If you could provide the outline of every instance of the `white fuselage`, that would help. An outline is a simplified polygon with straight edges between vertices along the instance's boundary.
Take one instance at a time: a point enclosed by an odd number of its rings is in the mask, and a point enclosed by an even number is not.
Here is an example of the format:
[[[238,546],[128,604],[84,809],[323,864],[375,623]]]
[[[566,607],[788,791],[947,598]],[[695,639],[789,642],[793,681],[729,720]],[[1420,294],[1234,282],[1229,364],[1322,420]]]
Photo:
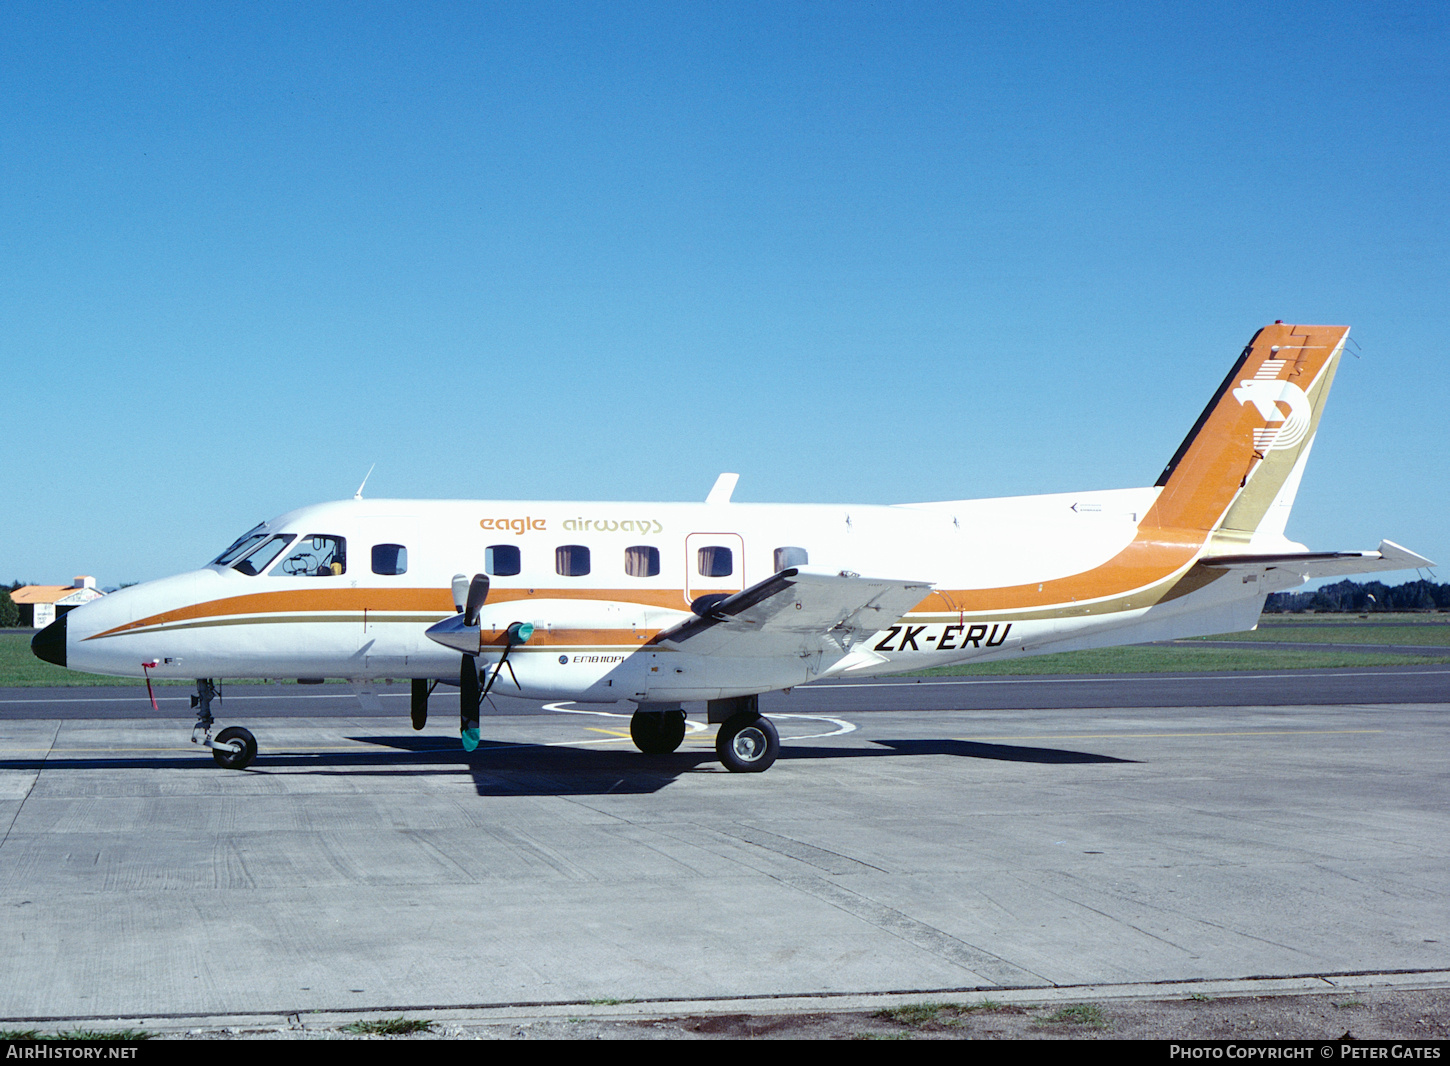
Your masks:
[[[496,660],[509,623],[531,622],[536,635],[513,652],[497,691],[543,698],[661,703],[727,697],[784,688],[838,672],[876,673],[1253,627],[1267,590],[1259,584],[1214,579],[1189,592],[1166,592],[1193,564],[1194,551],[1120,587],[1073,586],[1074,575],[1095,573],[1143,538],[1140,524],[1161,490],[1149,488],[895,506],[479,501],[350,500],[301,508],[266,523],[253,534],[291,536],[273,560],[304,559],[311,543],[338,553],[337,565],[319,572],[277,564],[248,575],[230,561],[121,590],[69,613],[65,665],[93,673],[140,676],[146,663],[151,677],[458,678],[460,654],[425,637],[429,626],[455,614],[453,577],[490,571],[491,590],[479,621],[486,641],[480,661]],[[836,660],[795,655],[748,659],[702,656],[652,643],[658,633],[684,619],[700,596],[740,591],[787,566],[926,582],[934,592],[895,625]]]

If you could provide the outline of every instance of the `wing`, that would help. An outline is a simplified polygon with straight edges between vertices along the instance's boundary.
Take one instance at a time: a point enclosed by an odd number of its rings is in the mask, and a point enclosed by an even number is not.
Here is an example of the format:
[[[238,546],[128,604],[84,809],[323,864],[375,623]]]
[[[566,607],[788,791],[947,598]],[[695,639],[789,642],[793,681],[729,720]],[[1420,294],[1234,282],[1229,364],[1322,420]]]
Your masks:
[[[1250,554],[1214,557],[1200,560],[1202,565],[1209,568],[1266,573],[1277,570],[1275,585],[1286,581],[1281,587],[1289,587],[1313,578],[1352,575],[1376,571],[1405,570],[1434,566],[1431,561],[1390,541],[1382,541],[1377,551],[1306,553]]]
[[[865,637],[889,627],[931,592],[931,583],[865,578],[847,573],[831,574],[805,572],[798,568],[789,568],[706,608],[701,613],[659,634],[654,642],[697,654],[747,658],[820,653],[839,658]]]

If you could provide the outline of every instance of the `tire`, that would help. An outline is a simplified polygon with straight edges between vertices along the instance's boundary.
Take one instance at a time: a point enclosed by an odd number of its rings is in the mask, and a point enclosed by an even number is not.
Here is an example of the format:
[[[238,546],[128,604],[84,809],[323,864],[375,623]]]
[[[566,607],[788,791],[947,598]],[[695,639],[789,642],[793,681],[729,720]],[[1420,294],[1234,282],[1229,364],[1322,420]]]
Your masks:
[[[427,719],[429,690],[427,679],[421,679],[413,678],[411,682],[411,704],[410,708],[412,725],[415,731],[420,731],[425,727]]]
[[[739,714],[733,716],[720,726],[716,740],[716,750],[723,765],[732,772],[762,772],[772,766],[779,753],[779,738],[777,730],[767,718],[757,715]]]
[[[257,754],[257,744],[253,735],[245,728],[232,726],[221,730],[214,739],[215,743],[240,742],[243,750],[235,752],[213,748],[212,753],[217,764],[225,768],[241,770],[248,766]]]
[[[638,749],[645,754],[659,755],[670,754],[678,748],[686,732],[684,711],[636,711],[631,717],[630,729],[631,737]]]

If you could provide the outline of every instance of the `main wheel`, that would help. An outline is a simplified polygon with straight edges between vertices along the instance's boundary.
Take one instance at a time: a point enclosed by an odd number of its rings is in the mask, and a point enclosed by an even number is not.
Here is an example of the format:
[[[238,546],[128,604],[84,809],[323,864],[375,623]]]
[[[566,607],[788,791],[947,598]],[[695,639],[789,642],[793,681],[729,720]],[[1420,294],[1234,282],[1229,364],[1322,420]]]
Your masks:
[[[214,739],[215,743],[239,742],[242,750],[235,752],[224,749],[213,748],[212,753],[216,762],[223,767],[233,769],[243,769],[251,763],[257,754],[257,744],[253,735],[245,728],[232,726],[221,730]]]
[[[636,711],[631,717],[630,729],[631,737],[641,753],[660,755],[672,753],[678,748],[686,732],[684,711]]]
[[[773,724],[765,717],[748,714],[737,714],[720,725],[716,740],[716,750],[723,765],[732,772],[762,772],[773,764],[779,753],[779,735]]]
[[[425,727],[427,719],[429,690],[427,679],[413,678],[411,682],[411,700],[410,709],[412,725],[415,730],[421,730]]]

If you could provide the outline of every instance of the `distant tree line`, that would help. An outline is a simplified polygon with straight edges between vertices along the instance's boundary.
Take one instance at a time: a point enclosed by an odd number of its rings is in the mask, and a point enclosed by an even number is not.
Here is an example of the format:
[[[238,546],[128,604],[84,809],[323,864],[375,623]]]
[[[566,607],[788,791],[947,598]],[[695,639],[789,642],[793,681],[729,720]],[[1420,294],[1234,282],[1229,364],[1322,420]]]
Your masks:
[[[22,586],[19,582],[6,586],[0,583],[0,628],[13,628],[18,626],[20,617],[19,607],[13,602],[10,592]]]
[[[1377,581],[1362,583],[1346,580],[1309,592],[1282,592],[1269,594],[1264,609],[1265,613],[1322,612],[1349,612],[1450,610],[1450,584],[1441,584],[1420,580],[1391,587]]]
[[[0,628],[14,628],[20,625],[20,610],[11,597],[10,592],[33,583],[19,580],[15,580],[8,584],[0,583]]]

